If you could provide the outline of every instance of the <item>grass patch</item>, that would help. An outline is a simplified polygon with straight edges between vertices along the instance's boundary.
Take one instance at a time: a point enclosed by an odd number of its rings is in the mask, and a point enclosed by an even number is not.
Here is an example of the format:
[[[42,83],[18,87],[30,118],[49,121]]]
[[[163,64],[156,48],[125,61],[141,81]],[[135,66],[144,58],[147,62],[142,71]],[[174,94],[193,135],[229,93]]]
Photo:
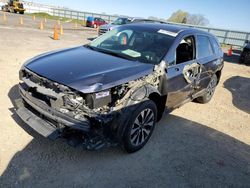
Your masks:
[[[84,20],[72,19],[63,17],[55,16],[49,14],[44,12],[41,12],[37,13],[28,13],[25,15],[35,16],[39,18],[44,18],[54,20],[59,20],[63,22],[68,22],[77,23],[81,25],[85,25],[84,26],[86,25],[86,21]]]

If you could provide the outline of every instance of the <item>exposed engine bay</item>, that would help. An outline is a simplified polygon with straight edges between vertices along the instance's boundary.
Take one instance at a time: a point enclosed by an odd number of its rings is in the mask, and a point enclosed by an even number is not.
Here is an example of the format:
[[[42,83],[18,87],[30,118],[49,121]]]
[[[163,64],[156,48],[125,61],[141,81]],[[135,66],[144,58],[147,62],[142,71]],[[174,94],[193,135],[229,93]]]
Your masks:
[[[131,101],[134,103],[141,101],[148,96],[150,88],[146,85],[154,86],[151,88],[157,88],[159,85],[161,72],[161,68],[156,66],[156,70],[151,74],[136,80],[131,81],[122,85],[116,86],[108,90],[101,91],[94,93],[83,93],[58,83],[52,81],[38,75],[25,68],[20,71],[20,79],[21,81],[19,85],[21,95],[26,106],[42,116],[45,119],[61,130],[61,135],[73,138],[74,141],[70,140],[72,146],[79,142],[76,140],[76,136],[70,136],[70,132],[81,136],[81,132],[84,133],[84,143],[88,149],[98,149],[105,145],[112,145],[110,141],[109,142],[103,141],[105,132],[113,138],[115,137],[110,134],[110,130],[106,131],[104,129],[110,129],[111,124],[117,122],[113,122],[114,117],[120,113],[123,108],[130,105]],[[57,116],[57,112],[70,118],[79,121],[79,123],[72,122],[72,126],[60,120],[59,118],[53,116]],[[52,112],[52,118],[46,111],[50,113]],[[37,108],[38,105],[42,108]],[[65,117],[61,118],[61,119],[65,119]],[[92,144],[89,142],[95,142]]]

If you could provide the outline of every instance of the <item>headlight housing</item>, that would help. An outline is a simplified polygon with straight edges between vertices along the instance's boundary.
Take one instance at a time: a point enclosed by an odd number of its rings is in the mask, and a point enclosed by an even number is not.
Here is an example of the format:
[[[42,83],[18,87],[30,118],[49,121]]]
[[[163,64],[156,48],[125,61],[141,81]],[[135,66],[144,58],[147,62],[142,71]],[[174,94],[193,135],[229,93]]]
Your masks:
[[[86,96],[86,102],[88,107],[93,109],[101,107],[108,105],[111,101],[111,95],[110,90],[104,90],[106,91],[101,91],[96,93],[88,94]]]

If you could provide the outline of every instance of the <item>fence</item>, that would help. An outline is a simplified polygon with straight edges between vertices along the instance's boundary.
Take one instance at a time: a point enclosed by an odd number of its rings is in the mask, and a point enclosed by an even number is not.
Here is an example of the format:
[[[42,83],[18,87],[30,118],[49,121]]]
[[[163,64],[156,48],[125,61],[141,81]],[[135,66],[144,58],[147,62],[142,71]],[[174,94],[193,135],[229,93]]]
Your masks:
[[[67,8],[48,5],[41,4],[32,2],[23,1],[24,5],[26,9],[26,12],[30,13],[39,12],[44,12],[54,16],[69,18],[69,19],[86,20],[88,16],[99,17],[103,18],[104,19],[109,22],[111,22],[120,16],[113,15],[99,14],[95,13],[78,11],[67,9]],[[185,24],[169,23],[170,24],[180,25],[199,29],[209,32],[213,34],[218,38],[220,43],[225,44],[227,44],[240,47],[244,46],[246,40],[250,40],[250,32],[239,31],[222,29],[209,27],[197,26]],[[5,3],[8,1],[6,0],[0,0],[0,5]]]

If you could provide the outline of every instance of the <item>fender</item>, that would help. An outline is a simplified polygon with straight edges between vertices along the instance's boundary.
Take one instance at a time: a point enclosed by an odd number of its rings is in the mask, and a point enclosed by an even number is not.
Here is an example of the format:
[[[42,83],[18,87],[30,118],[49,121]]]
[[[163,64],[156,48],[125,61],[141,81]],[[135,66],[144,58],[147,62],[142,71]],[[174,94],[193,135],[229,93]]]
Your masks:
[[[156,93],[160,95],[160,92],[153,86],[148,83],[147,83],[136,89],[132,91],[131,90],[131,94],[128,99],[125,106],[121,109],[119,117],[118,117],[116,122],[114,122],[116,125],[116,129],[114,126],[113,129],[116,133],[115,134],[116,138],[119,138],[119,142],[121,142],[126,128],[129,122],[129,118],[128,118],[131,114],[141,103],[149,98],[150,94]]]

